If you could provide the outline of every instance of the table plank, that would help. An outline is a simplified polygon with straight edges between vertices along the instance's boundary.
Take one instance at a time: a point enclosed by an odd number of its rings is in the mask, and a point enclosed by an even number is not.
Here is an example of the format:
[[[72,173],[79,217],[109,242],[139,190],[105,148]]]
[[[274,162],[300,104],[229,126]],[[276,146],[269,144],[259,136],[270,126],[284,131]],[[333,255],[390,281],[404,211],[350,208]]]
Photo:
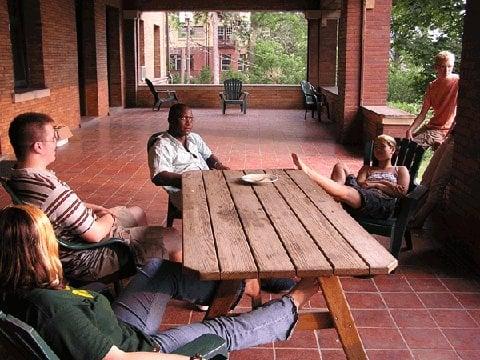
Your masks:
[[[339,275],[364,275],[369,274],[369,267],[365,262],[342,236],[330,223],[327,219],[289,176],[282,170],[272,170],[266,172],[276,174],[280,178],[275,184],[278,190],[308,232],[314,239],[334,269],[334,274]],[[307,183],[309,182],[318,187],[308,177],[303,183],[305,188],[309,186]]]
[[[210,216],[203,184],[202,175],[200,171],[193,171],[182,174],[183,217],[183,263],[184,267],[199,273],[200,279],[211,280],[219,280],[220,276],[213,234],[210,223]],[[202,257],[197,255],[202,253]]]
[[[206,194],[210,211],[210,216],[217,249],[218,259],[222,279],[233,279],[258,278],[258,271],[243,229],[230,194],[228,187],[221,171],[213,170],[202,172]]]
[[[273,184],[264,184],[266,185],[252,186],[265,211],[277,232],[286,250],[296,269],[298,276],[302,277],[309,276],[328,275],[333,273],[333,268],[308,233],[279,193]],[[246,173],[264,173],[259,171],[246,171]]]
[[[370,274],[387,274],[394,270],[398,265],[398,261],[374,238],[349,215],[338,203],[330,202],[321,202],[316,205],[329,220],[331,223],[339,232],[351,245],[370,267]]]
[[[302,190],[306,194],[307,194],[314,203],[317,203],[325,201],[331,202],[335,200],[329,195],[319,186],[308,177],[303,171],[299,170],[284,170]]]
[[[244,173],[240,171],[227,170],[223,172],[246,235],[253,253],[258,267],[259,277],[263,278],[270,277],[286,277],[295,275],[295,269],[271,223],[251,187],[238,180]]]

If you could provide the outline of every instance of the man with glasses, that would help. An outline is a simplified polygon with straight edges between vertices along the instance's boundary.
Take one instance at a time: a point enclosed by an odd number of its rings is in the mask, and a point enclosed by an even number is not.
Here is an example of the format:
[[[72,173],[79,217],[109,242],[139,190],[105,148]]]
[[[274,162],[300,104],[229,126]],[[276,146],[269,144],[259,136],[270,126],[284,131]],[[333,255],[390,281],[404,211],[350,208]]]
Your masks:
[[[182,176],[183,172],[194,170],[207,170],[211,169],[226,170],[229,168],[222,164],[199,135],[191,132],[193,125],[193,117],[191,109],[186,105],[181,103],[177,103],[170,108],[168,119],[169,126],[168,130],[160,133],[154,134],[149,141],[148,158],[151,179],[154,184],[158,186],[163,186],[169,195],[172,203],[177,209],[182,210],[181,188]]]
[[[53,226],[56,236],[68,241],[83,241],[95,243],[111,237],[121,238],[133,248],[139,266],[151,258],[163,258],[164,249],[160,227],[148,227],[144,211],[138,207],[117,207],[110,209],[97,205],[83,202],[71,188],[51,171],[46,168],[55,161],[57,140],[53,126],[54,121],[47,115],[36,113],[25,113],[16,117],[9,126],[9,138],[17,159],[9,183],[13,191],[21,201],[33,204],[45,212]],[[95,250],[77,251],[62,249],[60,255],[65,273],[69,278],[86,281],[94,281],[110,275],[119,269],[118,259],[113,251],[107,248],[100,248]]]

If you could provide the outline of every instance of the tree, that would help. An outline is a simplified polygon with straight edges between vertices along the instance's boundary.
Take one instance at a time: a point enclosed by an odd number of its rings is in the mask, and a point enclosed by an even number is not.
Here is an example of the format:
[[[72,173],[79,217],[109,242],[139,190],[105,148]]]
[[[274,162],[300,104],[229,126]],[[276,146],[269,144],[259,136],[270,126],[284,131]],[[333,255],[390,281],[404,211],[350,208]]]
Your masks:
[[[251,37],[255,38],[251,51],[251,58],[255,61],[250,63],[249,70],[250,83],[278,83],[289,84],[298,83],[305,78],[306,74],[307,38],[307,23],[302,13],[287,13],[257,12],[251,14]]]

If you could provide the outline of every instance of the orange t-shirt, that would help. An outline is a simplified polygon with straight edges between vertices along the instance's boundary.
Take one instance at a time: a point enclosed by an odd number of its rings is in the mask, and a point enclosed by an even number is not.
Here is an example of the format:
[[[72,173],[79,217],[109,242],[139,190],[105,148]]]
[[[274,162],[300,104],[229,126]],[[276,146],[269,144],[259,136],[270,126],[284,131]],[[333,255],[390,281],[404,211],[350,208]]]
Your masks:
[[[447,132],[452,125],[456,114],[457,101],[459,76],[456,74],[452,74],[447,78],[436,79],[428,85],[424,101],[429,101],[430,105],[433,109],[434,114],[426,126],[430,130],[441,130]]]

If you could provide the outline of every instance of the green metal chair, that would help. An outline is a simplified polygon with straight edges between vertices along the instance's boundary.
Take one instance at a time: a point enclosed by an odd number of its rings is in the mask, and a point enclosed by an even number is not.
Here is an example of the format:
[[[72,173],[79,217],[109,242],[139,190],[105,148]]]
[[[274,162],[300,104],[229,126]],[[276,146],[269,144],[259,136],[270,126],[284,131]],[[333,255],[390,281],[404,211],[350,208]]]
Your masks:
[[[222,114],[225,114],[227,104],[235,104],[240,105],[240,108],[243,113],[246,114],[247,106],[247,97],[249,94],[248,92],[242,91],[242,81],[238,79],[226,79],[224,82],[224,91],[219,94],[221,100],[222,110]]]
[[[103,278],[97,280],[103,283],[113,283],[117,294],[120,292],[122,286],[120,280],[132,276],[136,273],[137,269],[133,253],[129,246],[121,239],[117,238],[112,238],[96,243],[66,241],[65,239],[57,238],[58,243],[62,248],[70,250],[79,251],[93,250],[98,248],[109,247],[117,256],[119,264],[119,270]],[[4,177],[0,177],[0,182],[5,191],[10,195],[11,199],[14,204],[24,204],[24,202],[17,196],[9,185],[9,180]],[[70,284],[75,287],[81,287],[91,282],[70,278],[69,278]]]
[[[305,113],[304,117],[306,120],[306,115],[309,109],[313,110],[312,111],[312,118],[314,118],[315,110],[317,110],[318,99],[315,90],[311,84],[307,81],[303,80],[301,82],[301,86],[303,97],[303,101],[305,109]]]
[[[182,212],[173,205],[169,197],[168,203],[167,218],[167,222],[166,224],[168,228],[172,227],[175,219],[182,219]],[[147,142],[147,158],[150,149],[153,145],[155,142],[157,138],[162,132],[159,132],[152,134],[149,138]]]
[[[0,350],[1,358],[5,360],[60,360],[57,356],[34,328],[13,316],[0,311]],[[188,356],[199,355],[204,359],[208,359],[223,360],[228,358],[228,353],[225,340],[217,335],[203,335],[178,349],[173,353]]]
[[[407,139],[396,138],[397,144],[397,151],[392,159],[392,164],[399,166],[406,166],[410,174],[409,194],[404,198],[398,199],[394,213],[389,219],[382,220],[365,217],[356,217],[355,220],[361,224],[368,232],[376,234],[390,237],[390,252],[398,259],[404,237],[406,242],[406,246],[405,250],[411,250],[413,247],[410,231],[407,227],[407,223],[417,205],[419,200],[426,192],[426,187],[415,184],[415,179],[425,150],[415,142]],[[364,157],[364,165],[376,166],[377,162],[373,155],[373,141],[369,141],[365,146]]]

